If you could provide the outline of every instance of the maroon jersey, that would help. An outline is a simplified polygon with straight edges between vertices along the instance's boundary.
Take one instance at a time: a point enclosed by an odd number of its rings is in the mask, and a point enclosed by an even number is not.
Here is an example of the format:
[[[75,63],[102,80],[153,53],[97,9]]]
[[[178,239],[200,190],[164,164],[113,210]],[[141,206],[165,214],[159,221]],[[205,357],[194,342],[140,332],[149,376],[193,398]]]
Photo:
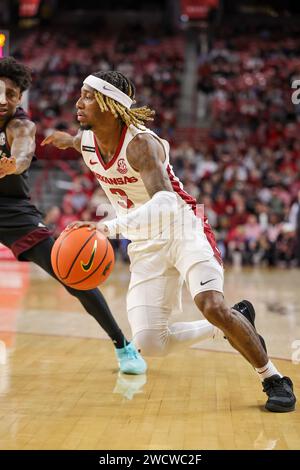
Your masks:
[[[9,175],[5,177],[0,179],[0,204],[5,201],[2,199],[5,198],[30,199],[29,193],[28,176],[28,170],[19,175]],[[10,147],[7,138],[6,130],[8,125],[11,120],[16,119],[29,119],[27,113],[21,108],[17,108],[16,113],[5,123],[3,127],[0,127],[0,157],[5,156],[8,158],[12,156]]]

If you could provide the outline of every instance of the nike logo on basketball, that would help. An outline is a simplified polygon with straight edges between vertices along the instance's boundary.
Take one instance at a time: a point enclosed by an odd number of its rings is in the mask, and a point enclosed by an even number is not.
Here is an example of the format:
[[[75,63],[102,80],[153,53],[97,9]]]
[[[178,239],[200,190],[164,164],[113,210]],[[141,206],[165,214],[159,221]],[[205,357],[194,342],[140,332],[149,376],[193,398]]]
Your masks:
[[[202,286],[214,280],[216,280],[216,278],[212,278],[214,279],[211,279],[207,281],[203,282],[202,280],[200,283],[201,287]]]
[[[81,262],[81,266],[84,271],[87,272],[92,268],[96,251],[97,247],[97,240],[95,240],[92,252],[89,260],[88,263],[84,264],[82,260]]]
[[[97,161],[93,161],[91,160],[89,161],[90,165],[94,165],[98,163]]]

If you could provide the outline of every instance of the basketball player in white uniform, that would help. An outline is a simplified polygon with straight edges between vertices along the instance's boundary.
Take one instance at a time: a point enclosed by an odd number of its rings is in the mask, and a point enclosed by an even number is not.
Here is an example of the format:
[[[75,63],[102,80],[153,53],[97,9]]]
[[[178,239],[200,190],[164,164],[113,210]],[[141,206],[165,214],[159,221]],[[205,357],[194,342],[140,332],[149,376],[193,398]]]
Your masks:
[[[177,343],[190,343],[203,338],[212,337],[218,329],[222,330],[229,342],[252,364],[262,381],[264,390],[268,396],[266,408],[271,411],[292,411],[296,405],[291,379],[282,376],[268,358],[263,338],[257,334],[254,324],[255,312],[249,301],[241,301],[231,309],[226,306],[223,294],[223,271],[221,258],[211,229],[204,217],[197,216],[195,200],[187,194],[173,172],[169,162],[169,144],[144,126],[145,121],[152,119],[153,111],[146,107],[132,108],[135,90],[131,81],[118,72],[98,72],[87,77],[84,81],[77,107],[77,114],[82,130],[74,138],[66,133],[57,131],[43,141],[45,145],[51,143],[60,148],[74,147],[82,153],[85,162],[98,180],[116,211],[117,218],[103,223],[73,223],[72,228],[87,225],[111,237],[121,234],[132,241],[129,247],[131,277],[127,299],[128,317],[135,343],[145,355],[165,354]],[[181,292],[183,278],[197,306],[207,320],[169,324],[168,320]]]

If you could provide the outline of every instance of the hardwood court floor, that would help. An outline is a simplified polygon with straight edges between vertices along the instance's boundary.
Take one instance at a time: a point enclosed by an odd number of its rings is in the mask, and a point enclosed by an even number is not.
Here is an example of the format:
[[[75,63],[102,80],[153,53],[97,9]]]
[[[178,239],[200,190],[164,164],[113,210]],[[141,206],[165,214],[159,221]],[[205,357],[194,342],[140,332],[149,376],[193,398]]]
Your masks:
[[[6,364],[0,364],[0,449],[232,449],[300,449],[300,411],[281,415],[264,411],[265,395],[252,368],[222,340],[199,343],[196,348],[182,349],[166,357],[148,359],[149,371],[146,376],[127,376],[119,374],[112,346],[92,318],[85,314],[75,299],[71,297],[54,281],[33,266],[9,263],[0,265],[0,337],[7,345],[8,356]],[[300,360],[299,271],[275,270],[230,271],[226,272],[226,294],[229,304],[246,297],[254,301],[257,308],[257,326],[266,338],[272,356],[278,358],[273,361],[283,373],[292,377],[295,385],[296,393],[300,396]],[[123,329],[129,334],[125,311],[125,295],[128,282],[128,266],[118,265],[103,291]],[[175,312],[173,320],[198,318],[198,314],[186,292],[184,298],[184,313]]]

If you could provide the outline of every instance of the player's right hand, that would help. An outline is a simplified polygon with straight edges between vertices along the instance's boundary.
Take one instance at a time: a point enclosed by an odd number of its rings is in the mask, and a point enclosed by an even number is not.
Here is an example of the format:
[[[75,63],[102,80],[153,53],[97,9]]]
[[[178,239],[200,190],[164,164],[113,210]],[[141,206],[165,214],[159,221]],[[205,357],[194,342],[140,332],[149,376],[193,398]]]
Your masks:
[[[68,231],[76,229],[83,227],[87,227],[89,231],[97,230],[99,231],[106,236],[108,236],[108,229],[106,225],[100,222],[100,223],[95,222],[91,221],[76,221],[71,223],[66,227],[64,231]]]
[[[65,228],[65,231],[69,231],[75,229],[81,228],[82,227],[86,227],[90,230],[96,230],[97,228],[97,224],[96,222],[84,221],[75,221],[71,223]]]
[[[66,132],[58,131],[54,131],[53,133],[48,136],[41,142],[41,146],[51,144],[60,149],[66,149],[73,146],[73,136],[72,136]]]

